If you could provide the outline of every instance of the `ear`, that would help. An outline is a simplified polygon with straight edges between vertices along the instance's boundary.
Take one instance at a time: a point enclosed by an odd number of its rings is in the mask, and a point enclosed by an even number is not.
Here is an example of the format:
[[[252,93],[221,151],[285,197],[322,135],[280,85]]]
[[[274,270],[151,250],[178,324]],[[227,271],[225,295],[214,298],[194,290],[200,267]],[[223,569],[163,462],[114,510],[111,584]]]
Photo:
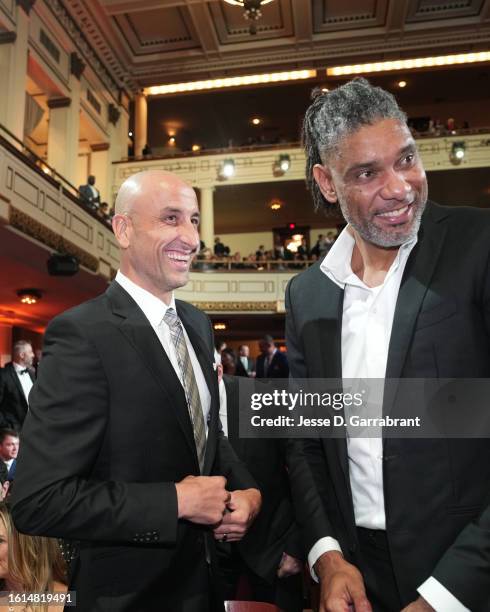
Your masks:
[[[315,164],[313,168],[313,175],[316,182],[322,194],[329,203],[336,204],[338,199],[330,170],[324,166],[320,164]]]
[[[132,228],[131,219],[125,214],[115,214],[112,220],[112,226],[114,233],[119,245],[122,249],[126,249],[129,247]]]

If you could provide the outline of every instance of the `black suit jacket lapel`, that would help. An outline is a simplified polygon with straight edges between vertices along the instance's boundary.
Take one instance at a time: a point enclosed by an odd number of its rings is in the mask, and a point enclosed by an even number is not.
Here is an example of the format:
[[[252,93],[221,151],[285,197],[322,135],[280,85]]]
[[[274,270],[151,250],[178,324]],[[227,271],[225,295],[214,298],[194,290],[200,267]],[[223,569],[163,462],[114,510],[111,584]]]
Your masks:
[[[107,294],[112,305],[113,313],[122,317],[120,329],[137,352],[159,385],[163,393],[162,402],[162,410],[168,408],[174,411],[175,416],[183,431],[190,450],[198,464],[197,456],[192,426],[189,415],[184,391],[179,379],[158,338],[146,317],[133,299],[118,283],[114,282],[107,290]]]
[[[446,234],[447,228],[442,222],[446,213],[428,203],[419,234],[417,243],[410,255],[406,265],[397,300],[389,346],[386,373],[386,379],[396,379],[402,377],[404,367],[414,332],[416,321],[439,258]],[[397,384],[390,383],[385,388],[383,407],[384,414],[390,413],[396,394]]]
[[[342,380],[342,327],[344,292],[338,285],[329,279],[319,270],[322,277],[317,284],[315,301],[316,311],[313,316],[316,326],[316,333],[320,343],[320,349],[318,357],[321,361],[319,370],[324,378]],[[339,437],[331,440],[349,492],[350,490],[349,470],[346,437]],[[329,442],[325,446],[325,450],[328,454],[332,446]]]
[[[177,312],[182,321],[193,347],[199,362],[211,396],[210,410],[208,420],[208,434],[203,474],[209,474],[211,470],[214,460],[216,447],[216,442],[219,429],[219,394],[218,389],[217,374],[213,366],[210,349],[206,347],[201,337],[197,332],[189,315],[185,308],[185,304],[181,302],[177,302]]]

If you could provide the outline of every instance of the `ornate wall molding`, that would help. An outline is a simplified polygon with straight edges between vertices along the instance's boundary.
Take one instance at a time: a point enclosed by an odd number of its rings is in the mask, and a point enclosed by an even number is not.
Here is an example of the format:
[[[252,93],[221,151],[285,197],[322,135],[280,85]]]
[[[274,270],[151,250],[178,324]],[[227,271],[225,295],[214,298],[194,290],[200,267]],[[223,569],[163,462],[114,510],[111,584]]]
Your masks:
[[[78,247],[57,233],[11,205],[10,208],[9,222],[12,226],[49,247],[61,253],[67,253],[76,257],[82,265],[93,272],[98,272],[99,262],[96,257]]]
[[[190,301],[193,305],[201,310],[208,312],[278,312],[278,305],[277,301],[263,302],[244,301],[242,302],[236,301],[218,302]]]

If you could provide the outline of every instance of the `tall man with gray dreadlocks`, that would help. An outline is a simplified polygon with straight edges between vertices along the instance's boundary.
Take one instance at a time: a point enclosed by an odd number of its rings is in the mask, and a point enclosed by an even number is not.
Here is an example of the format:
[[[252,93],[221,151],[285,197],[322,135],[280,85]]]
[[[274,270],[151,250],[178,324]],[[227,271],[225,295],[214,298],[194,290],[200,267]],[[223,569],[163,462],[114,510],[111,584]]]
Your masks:
[[[445,207],[427,201],[428,189],[423,166],[403,113],[391,94],[358,78],[326,94],[316,97],[306,113],[303,135],[307,158],[307,176],[316,208],[339,206],[348,225],[324,259],[289,282],[286,295],[288,355],[293,378],[379,379],[416,378],[490,378],[490,211],[473,208]],[[339,439],[309,439],[292,441],[289,467],[298,520],[303,529],[312,575],[321,582],[321,611],[396,611],[481,612],[490,610],[490,443],[489,439],[403,439],[346,437]]]

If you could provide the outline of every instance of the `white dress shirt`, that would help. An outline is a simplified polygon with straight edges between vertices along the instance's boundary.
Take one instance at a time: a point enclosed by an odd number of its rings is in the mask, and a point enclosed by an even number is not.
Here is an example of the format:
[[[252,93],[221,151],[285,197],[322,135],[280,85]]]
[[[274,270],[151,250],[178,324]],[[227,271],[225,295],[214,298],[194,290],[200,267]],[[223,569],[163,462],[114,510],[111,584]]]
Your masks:
[[[341,343],[343,379],[385,378],[389,344],[398,294],[404,270],[410,253],[417,242],[416,237],[401,246],[382,284],[375,287],[369,287],[352,271],[351,264],[352,254],[355,242],[349,228],[345,228],[321,264],[321,270],[344,291]],[[382,438],[361,438],[347,436],[347,448],[350,479],[356,526],[371,529],[386,530],[386,523],[383,480],[383,451]],[[434,578],[430,577],[419,589],[420,594],[439,612],[465,612],[466,608]],[[329,536],[317,541],[310,551],[308,558],[311,569],[321,554],[330,550],[341,550],[337,541]],[[382,386],[380,386],[376,404],[382,406]]]
[[[15,362],[13,362],[14,369],[21,385],[25,398],[28,404],[29,394],[33,386],[33,383],[30,374],[27,372],[25,367]]]
[[[172,308],[177,312],[173,293],[169,306],[146,290],[137,285],[118,270],[115,280],[130,294],[140,308],[155,332],[183,387],[182,375],[178,362],[176,351],[170,335],[170,330],[167,324],[163,322],[163,318],[168,308]],[[184,337],[195,376],[206,426],[206,434],[211,401],[211,396],[201,367],[184,326],[182,324]]]

